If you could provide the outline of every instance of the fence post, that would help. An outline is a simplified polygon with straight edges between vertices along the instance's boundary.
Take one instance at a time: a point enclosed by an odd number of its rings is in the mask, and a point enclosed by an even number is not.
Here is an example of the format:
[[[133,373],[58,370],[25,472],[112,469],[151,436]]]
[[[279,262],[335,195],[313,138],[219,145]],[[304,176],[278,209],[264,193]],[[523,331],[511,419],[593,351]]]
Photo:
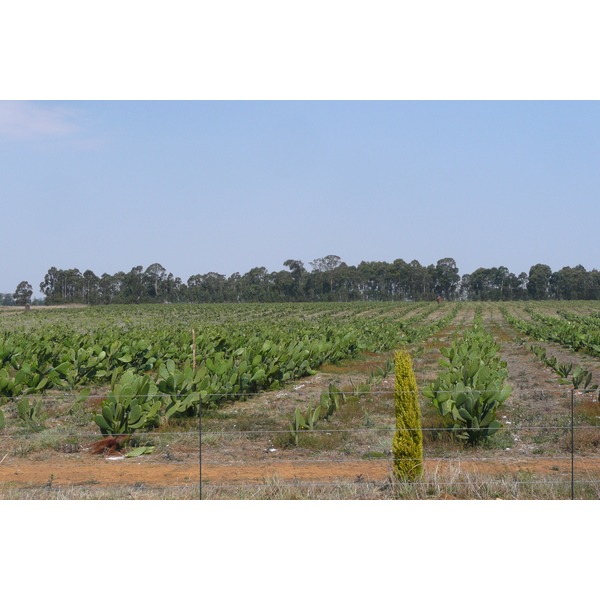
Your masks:
[[[202,419],[201,415],[202,411],[202,403],[200,400],[199,407],[199,499],[202,500]]]
[[[574,500],[574,389],[571,389],[571,500]]]

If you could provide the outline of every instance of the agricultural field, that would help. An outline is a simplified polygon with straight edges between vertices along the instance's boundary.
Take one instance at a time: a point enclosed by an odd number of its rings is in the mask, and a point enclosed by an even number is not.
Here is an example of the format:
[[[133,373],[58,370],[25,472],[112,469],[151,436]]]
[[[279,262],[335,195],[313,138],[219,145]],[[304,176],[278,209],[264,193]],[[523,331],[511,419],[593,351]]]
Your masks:
[[[600,494],[600,406],[597,387],[600,382],[600,301],[547,301],[539,302],[393,302],[105,306],[0,312],[0,498],[242,499],[287,498],[381,499],[404,498],[597,498]],[[392,441],[395,429],[393,353],[401,347],[410,353],[420,393],[424,449],[423,474],[417,481],[401,481],[393,476]],[[465,360],[474,380],[455,380],[459,360]],[[462,393],[461,407],[451,404]],[[474,414],[483,401],[487,411]]]

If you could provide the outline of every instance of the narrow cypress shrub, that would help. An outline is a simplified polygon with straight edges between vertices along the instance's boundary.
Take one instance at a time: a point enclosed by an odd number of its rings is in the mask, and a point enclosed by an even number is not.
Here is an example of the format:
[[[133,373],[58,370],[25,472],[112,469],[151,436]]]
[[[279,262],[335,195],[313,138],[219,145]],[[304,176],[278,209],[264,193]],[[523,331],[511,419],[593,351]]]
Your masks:
[[[421,424],[421,416],[418,398],[418,390],[415,376],[412,367],[412,361],[408,352],[400,351],[395,353],[395,397],[396,431],[394,435],[392,447],[394,458],[394,473],[399,479],[408,480],[414,480],[422,474],[423,468],[423,440]]]

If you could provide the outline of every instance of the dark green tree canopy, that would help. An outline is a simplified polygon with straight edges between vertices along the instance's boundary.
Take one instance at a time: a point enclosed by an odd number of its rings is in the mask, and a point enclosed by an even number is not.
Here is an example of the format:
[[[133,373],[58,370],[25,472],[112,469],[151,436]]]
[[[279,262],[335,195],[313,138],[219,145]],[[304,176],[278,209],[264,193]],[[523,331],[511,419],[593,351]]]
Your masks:
[[[147,267],[137,266],[127,272],[105,273],[99,278],[90,269],[82,273],[77,269],[61,270],[51,266],[40,285],[40,290],[46,297],[46,304],[75,303],[98,304],[168,302],[286,302],[309,301],[432,301],[439,295],[448,300],[489,300],[600,299],[600,271],[588,271],[581,265],[565,267],[554,273],[548,265],[534,264],[527,273],[513,274],[504,266],[487,268],[481,267],[461,277],[455,259],[442,258],[434,265],[424,266],[416,260],[397,259],[390,263],[383,261],[362,261],[357,266],[347,265],[338,255],[329,255],[311,262],[312,271],[307,271],[301,260],[289,259],[282,264],[286,269],[270,272],[264,267],[254,267],[244,274],[237,272],[228,277],[215,272],[191,275],[185,283],[156,262]]]
[[[24,306],[31,302],[33,291],[32,286],[26,281],[21,281],[18,285],[13,296],[15,303],[19,306]]]
[[[549,298],[549,288],[552,271],[549,266],[542,264],[536,264],[530,268],[527,286],[529,297],[534,300],[541,300]]]

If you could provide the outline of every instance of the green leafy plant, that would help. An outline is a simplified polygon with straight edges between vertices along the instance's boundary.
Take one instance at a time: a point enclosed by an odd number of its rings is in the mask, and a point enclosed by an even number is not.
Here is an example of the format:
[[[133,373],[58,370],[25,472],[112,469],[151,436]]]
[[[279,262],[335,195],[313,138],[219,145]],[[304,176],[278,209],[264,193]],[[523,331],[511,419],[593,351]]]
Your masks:
[[[290,433],[295,444],[298,445],[299,437],[299,432],[303,430],[313,430],[319,418],[321,411],[321,405],[313,409],[310,402],[307,411],[303,416],[298,406],[296,409],[292,423],[290,425]]]
[[[598,385],[591,385],[592,373],[581,368],[582,367],[577,366],[571,377],[571,381],[575,389],[584,389],[590,391],[598,389]]]
[[[112,435],[127,434],[139,430],[157,426],[161,420],[159,412],[162,407],[162,401],[158,394],[158,389],[148,376],[139,376],[128,370],[123,375],[119,382],[109,394],[101,407],[101,412],[93,418],[103,435]]]
[[[554,370],[559,376],[559,383],[562,385],[573,385],[574,389],[585,389],[591,391],[598,389],[598,385],[591,385],[592,373],[577,366],[572,363],[558,363],[558,359],[547,355],[546,350],[541,347],[531,345],[529,348],[542,362]]]
[[[31,429],[40,430],[44,428],[42,421],[42,401],[33,402],[30,404],[28,398],[24,398],[17,403],[17,409],[20,420],[21,418]]]
[[[476,318],[474,326],[465,332],[462,340],[456,339],[451,348],[441,348],[441,353],[445,357],[438,362],[445,369],[439,373],[437,379],[423,390],[423,394],[430,399],[440,414],[457,437],[471,444],[475,444],[495,434],[502,425],[495,417],[498,409],[510,395],[512,388],[503,384],[507,376],[506,363],[497,356],[499,348],[491,336]]]
[[[337,409],[339,409],[341,401],[344,399],[344,393],[333,384],[329,384],[328,390],[322,392],[320,396],[320,405],[325,413],[324,418],[329,419]]]
[[[554,369],[559,376],[563,379],[567,379],[574,367],[573,362],[568,364],[557,364]],[[552,366],[549,363],[548,366]],[[569,383],[569,381],[566,382]]]

